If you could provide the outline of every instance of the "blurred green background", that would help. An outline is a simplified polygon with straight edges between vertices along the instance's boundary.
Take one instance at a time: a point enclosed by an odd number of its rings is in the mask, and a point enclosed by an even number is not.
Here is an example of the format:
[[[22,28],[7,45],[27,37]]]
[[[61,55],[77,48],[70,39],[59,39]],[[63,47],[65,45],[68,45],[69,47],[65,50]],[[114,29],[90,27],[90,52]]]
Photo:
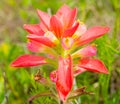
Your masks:
[[[78,13],[77,17],[86,24],[88,28],[97,25],[108,26],[111,28],[110,32],[106,35],[94,41],[97,45],[98,51],[97,57],[99,57],[106,65],[109,70],[109,75],[102,75],[95,73],[86,72],[82,74],[77,77],[77,83],[78,87],[87,86],[87,91],[91,91],[95,93],[95,95],[84,95],[78,98],[80,104],[120,104],[120,0],[0,0],[0,104],[28,104],[27,99],[32,95],[36,93],[41,92],[46,90],[46,88],[40,84],[37,84],[34,80],[34,75],[37,71],[38,68],[24,68],[14,69],[9,66],[14,59],[20,55],[30,53],[26,47],[26,43],[27,39],[26,38],[27,32],[22,28],[24,24],[32,24],[39,23],[39,17],[37,16],[36,9],[40,9],[46,12],[51,12],[53,15],[61,5],[66,4],[71,7],[78,7]],[[36,99],[32,104],[56,104],[55,101],[48,97],[41,97],[40,99]],[[45,71],[45,76],[49,76],[49,72]],[[77,104],[74,100],[73,104]]]

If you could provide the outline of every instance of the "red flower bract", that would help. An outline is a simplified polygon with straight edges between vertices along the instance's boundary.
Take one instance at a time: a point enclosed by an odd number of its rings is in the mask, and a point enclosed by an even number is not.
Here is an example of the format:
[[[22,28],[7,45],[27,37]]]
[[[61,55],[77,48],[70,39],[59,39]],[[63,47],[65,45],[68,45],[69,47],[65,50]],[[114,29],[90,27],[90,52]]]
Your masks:
[[[96,26],[94,27],[93,27],[88,30],[82,35],[80,35],[82,36],[78,38],[77,43],[79,46],[86,44],[101,36],[108,32],[109,30],[109,28],[108,27]]]
[[[84,58],[80,60],[79,67],[83,68],[89,71],[97,72],[101,73],[108,74],[108,71],[104,64],[99,60],[98,59]]]
[[[45,61],[45,58],[41,56],[29,55],[23,55],[19,57],[11,64],[11,66],[16,67],[27,67],[40,65],[48,63]]]
[[[61,100],[64,100],[62,101],[66,100],[66,97],[69,93],[72,87],[73,83],[73,78],[72,63],[71,57],[70,54],[68,58],[64,58],[60,57],[59,60],[59,64],[57,73],[57,77],[56,86]]]

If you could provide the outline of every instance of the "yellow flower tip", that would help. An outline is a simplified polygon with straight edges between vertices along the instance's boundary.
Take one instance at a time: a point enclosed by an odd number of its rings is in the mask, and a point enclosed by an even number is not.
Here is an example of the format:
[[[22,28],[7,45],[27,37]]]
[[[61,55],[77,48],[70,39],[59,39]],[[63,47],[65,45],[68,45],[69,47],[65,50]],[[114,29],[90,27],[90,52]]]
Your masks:
[[[70,38],[68,36],[65,40],[66,45],[69,45],[69,42]]]
[[[93,43],[94,44],[90,44],[92,45],[90,46],[97,47],[97,44]]]
[[[83,22],[78,19],[77,21],[80,25],[84,25],[84,22]]]
[[[71,48],[74,42],[73,38],[69,37],[65,38],[63,40],[63,47],[68,50],[69,49]]]
[[[78,37],[78,34],[77,33],[73,35],[72,38],[74,39]]]

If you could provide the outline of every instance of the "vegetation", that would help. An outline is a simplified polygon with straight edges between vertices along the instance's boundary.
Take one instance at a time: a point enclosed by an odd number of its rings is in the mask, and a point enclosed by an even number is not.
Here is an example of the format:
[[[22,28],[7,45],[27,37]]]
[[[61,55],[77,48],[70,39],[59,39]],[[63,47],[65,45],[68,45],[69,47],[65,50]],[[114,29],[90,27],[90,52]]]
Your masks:
[[[120,0],[66,0],[68,1],[62,0],[61,1],[55,0],[16,0],[1,0],[0,5],[0,104],[28,104],[27,99],[31,96],[37,93],[46,91],[48,89],[41,84],[34,81],[34,76],[38,71],[39,68],[43,71],[46,78],[49,78],[49,74],[51,70],[44,66],[40,67],[29,68],[21,68],[17,69],[10,67],[10,63],[17,57],[21,55],[26,53],[26,54],[31,52],[26,49],[26,36],[27,34],[23,28],[23,24],[34,24],[40,22],[36,12],[37,8],[50,13],[54,14],[61,5],[65,3],[71,7],[78,7],[78,15],[79,19],[85,23],[89,27],[87,28],[97,25],[109,26],[111,29],[109,33],[102,37],[94,41],[97,45],[98,52],[97,57],[103,61],[109,70],[109,74],[107,75],[100,74],[88,72],[78,75],[76,81],[78,87],[85,86],[88,92],[91,91],[95,94],[93,95],[83,95],[78,98],[80,104],[119,104],[120,102],[120,74],[120,17]],[[54,100],[49,97],[41,97],[34,100],[32,104],[57,104]],[[73,104],[77,104],[75,100]]]

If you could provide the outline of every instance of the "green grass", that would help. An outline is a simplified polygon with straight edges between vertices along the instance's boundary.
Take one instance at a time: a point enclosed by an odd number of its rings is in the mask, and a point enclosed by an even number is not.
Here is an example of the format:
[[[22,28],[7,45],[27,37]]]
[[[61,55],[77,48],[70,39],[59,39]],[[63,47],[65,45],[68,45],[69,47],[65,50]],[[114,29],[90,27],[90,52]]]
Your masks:
[[[80,20],[85,22],[88,27],[91,27],[95,25],[106,25],[111,28],[110,32],[104,36],[94,41],[97,45],[98,53],[96,57],[102,60],[105,64],[109,70],[109,74],[107,75],[100,74],[88,72],[86,72],[78,76],[77,77],[77,86],[79,87],[83,86],[87,86],[87,91],[91,91],[95,93],[94,95],[84,95],[79,98],[82,104],[120,104],[120,77],[120,41],[120,12],[119,14],[120,8],[120,0],[74,0],[76,1],[70,0],[65,1],[63,0],[59,1],[55,0],[18,0],[19,1],[13,0],[1,0],[0,5],[0,18],[1,16],[0,23],[0,104],[8,104],[4,95],[7,94],[9,104],[28,104],[27,99],[32,95],[36,93],[43,92],[48,89],[43,86],[35,82],[33,78],[34,74],[37,72],[38,68],[31,68],[23,69],[25,68],[14,69],[9,66],[10,64],[16,57],[26,53],[30,53],[26,47],[26,37],[27,33],[23,30],[22,26],[26,23],[30,24],[39,22],[39,19],[37,15],[36,10],[38,8],[44,11],[50,10],[54,14],[61,5],[65,3],[72,7],[76,6],[78,9],[78,17]],[[54,100],[48,97],[42,97],[39,99],[34,100],[34,104],[57,104]],[[45,71],[45,76],[49,77],[49,72]]]

